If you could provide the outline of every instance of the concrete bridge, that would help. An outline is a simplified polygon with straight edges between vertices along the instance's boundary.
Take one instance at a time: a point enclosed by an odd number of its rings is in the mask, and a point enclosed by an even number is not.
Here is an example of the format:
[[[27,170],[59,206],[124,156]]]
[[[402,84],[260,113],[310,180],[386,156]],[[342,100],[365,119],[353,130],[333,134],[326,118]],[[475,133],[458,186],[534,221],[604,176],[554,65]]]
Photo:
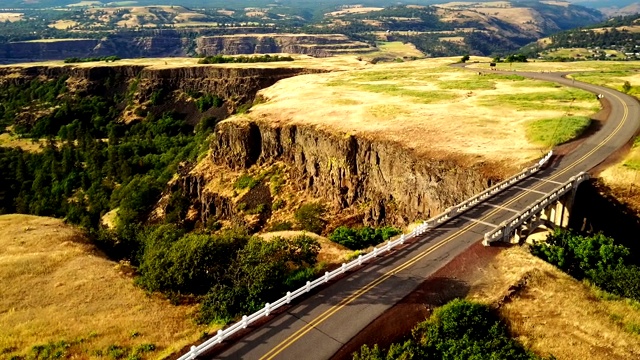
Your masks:
[[[541,198],[508,220],[503,222],[493,230],[485,234],[483,242],[484,246],[490,246],[491,242],[499,241],[517,244],[524,240],[537,229],[542,227],[547,229],[562,228],[566,228],[569,224],[569,218],[579,184],[588,179],[589,175],[583,172],[569,179],[569,180]]]

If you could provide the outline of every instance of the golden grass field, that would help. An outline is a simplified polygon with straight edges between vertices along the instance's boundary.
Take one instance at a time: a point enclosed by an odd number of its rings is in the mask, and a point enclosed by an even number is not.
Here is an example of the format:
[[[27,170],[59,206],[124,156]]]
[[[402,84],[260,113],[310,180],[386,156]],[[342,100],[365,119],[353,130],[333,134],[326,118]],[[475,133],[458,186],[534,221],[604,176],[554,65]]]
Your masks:
[[[108,359],[109,347],[117,346],[129,350],[129,355],[144,344],[153,344],[157,350],[140,354],[145,358],[156,358],[168,355],[197,340],[205,330],[211,332],[217,329],[196,326],[191,317],[195,306],[175,306],[156,296],[149,296],[141,289],[135,287],[127,267],[108,260],[83,238],[79,231],[57,219],[24,215],[1,215],[0,220],[0,285],[2,292],[0,299],[0,357],[7,358],[13,355],[33,354],[33,347],[63,341],[72,344],[65,355],[76,359],[101,358],[100,352]]]
[[[500,306],[499,312],[506,320],[514,337],[527,348],[542,356],[553,354],[558,360],[589,359],[640,359],[640,303],[615,297],[604,293],[572,278],[546,262],[533,256],[523,247],[514,247],[501,252],[484,270],[482,278],[472,285],[468,298],[490,304],[495,305],[512,290],[514,284],[525,283],[524,287],[517,294]]]
[[[436,158],[454,154],[466,156],[474,161],[500,161],[519,166],[540,156],[549,146],[528,139],[526,130],[532,122],[547,119],[561,119],[565,116],[588,116],[598,111],[599,105],[591,94],[547,83],[530,80],[515,76],[479,75],[473,72],[449,67],[458,58],[440,58],[398,63],[386,63],[355,70],[300,76],[283,80],[259,93],[267,101],[256,106],[247,114],[227,120],[249,118],[258,120],[265,119],[273,123],[290,123],[305,124],[343,134],[356,134],[363,137],[397,142],[424,155]],[[579,100],[570,103],[575,96]]]

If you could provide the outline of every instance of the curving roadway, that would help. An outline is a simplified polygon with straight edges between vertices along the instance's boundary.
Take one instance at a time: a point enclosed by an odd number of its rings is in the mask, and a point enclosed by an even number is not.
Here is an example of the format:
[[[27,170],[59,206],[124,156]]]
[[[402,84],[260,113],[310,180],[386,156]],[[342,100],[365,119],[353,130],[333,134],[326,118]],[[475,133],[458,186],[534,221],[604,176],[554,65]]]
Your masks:
[[[550,81],[604,95],[611,105],[611,111],[603,126],[567,155],[555,159],[551,165],[534,176],[524,180],[456,218],[435,229],[429,231],[420,239],[413,241],[333,283],[312,293],[305,299],[269,319],[261,326],[247,331],[241,338],[225,342],[212,350],[205,358],[244,359],[328,359],[371,322],[410,293],[428,277],[474,243],[481,240],[486,232],[507,219],[574,175],[592,169],[629,141],[640,127],[640,109],[637,99],[610,89],[566,79],[557,73],[527,73],[517,73],[530,78]]]

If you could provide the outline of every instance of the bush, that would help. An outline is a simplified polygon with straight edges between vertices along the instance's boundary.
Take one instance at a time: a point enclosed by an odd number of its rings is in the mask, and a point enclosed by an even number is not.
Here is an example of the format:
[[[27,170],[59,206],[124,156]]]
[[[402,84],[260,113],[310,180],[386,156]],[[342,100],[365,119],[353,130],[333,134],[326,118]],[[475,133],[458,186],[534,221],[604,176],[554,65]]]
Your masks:
[[[367,247],[376,245],[391,238],[392,237],[401,233],[400,229],[388,226],[376,229],[369,227],[363,227],[359,229],[355,229],[344,226],[342,226],[335,229],[329,237],[331,241],[338,243],[352,250],[358,250],[367,248]]]
[[[257,311],[268,301],[272,301],[282,296],[290,286],[308,278],[310,271],[305,269],[311,268],[315,265],[320,246],[317,241],[307,236],[299,236],[288,240],[276,237],[268,241],[256,237],[251,238],[243,249],[239,251],[229,266],[227,271],[211,289],[207,294],[201,306],[199,321],[207,323],[213,321],[227,321],[239,315]]]
[[[456,299],[435,310],[429,319],[417,325],[413,330],[411,339],[401,344],[393,344],[386,353],[376,346],[369,348],[366,344],[362,347],[359,353],[355,353],[353,358],[358,360],[401,359],[538,359],[538,357],[524,349],[519,343],[510,338],[506,325],[500,319],[487,305]]]
[[[244,174],[239,177],[234,183],[234,188],[239,189],[243,189],[247,188],[251,189],[255,187],[255,186],[259,184],[259,180],[256,179],[250,175],[246,174]]]
[[[325,219],[324,221],[323,216],[326,210],[323,204],[317,203],[302,204],[294,213],[294,217],[298,224],[300,228],[315,233],[320,234],[324,228],[326,224]]]
[[[270,231],[274,231],[272,232],[279,231],[286,231],[291,230],[293,229],[293,225],[291,222],[287,221],[283,221],[283,222],[276,223],[274,224],[270,227]]]
[[[630,250],[624,246],[614,244],[614,239],[600,234],[589,236],[583,236],[558,228],[553,234],[549,235],[546,243],[535,244],[530,248],[533,254],[556,266],[579,280],[586,279],[602,289],[616,295],[630,298],[636,300],[640,300],[640,267],[630,263]]]
[[[222,106],[223,102],[223,100],[215,95],[207,94],[196,100],[196,105],[197,107],[200,112],[204,112],[208,110],[213,107],[214,107],[218,108]]]
[[[166,291],[200,295],[206,294],[212,286],[217,284],[227,271],[235,254],[239,252],[248,242],[248,236],[239,232],[228,232],[218,235],[209,235],[192,233],[184,235],[183,231],[172,225],[163,225],[149,231],[143,236],[145,245],[144,251],[139,269],[141,275],[137,280],[138,284],[151,291]]]

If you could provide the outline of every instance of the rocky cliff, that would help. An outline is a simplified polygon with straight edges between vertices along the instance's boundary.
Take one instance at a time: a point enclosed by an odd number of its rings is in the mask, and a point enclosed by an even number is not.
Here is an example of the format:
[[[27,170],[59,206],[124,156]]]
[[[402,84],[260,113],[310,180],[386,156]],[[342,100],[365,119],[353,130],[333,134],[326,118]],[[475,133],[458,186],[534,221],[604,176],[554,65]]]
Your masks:
[[[70,90],[80,95],[102,94],[108,92],[122,96],[129,95],[130,102],[141,104],[149,100],[153,92],[161,89],[164,94],[170,94],[174,92],[212,94],[224,99],[229,114],[240,105],[252,101],[259,90],[269,86],[281,79],[302,74],[322,72],[322,70],[291,68],[238,68],[202,65],[159,69],[142,66],[122,65],[102,65],[91,67],[83,67],[68,65],[59,67],[38,66],[26,67],[0,67],[0,85],[24,83],[35,79],[54,79],[64,76],[68,77],[67,86]],[[182,103],[182,108],[171,108],[179,99],[170,96],[162,107],[175,111],[195,111],[195,105]]]
[[[174,30],[156,30],[141,32],[119,32],[100,39],[67,39],[4,43],[0,43],[0,63],[10,63],[45,60],[61,60],[73,57],[83,58],[115,55],[122,58],[186,56],[194,52],[205,55],[228,54],[281,53],[304,54],[323,57],[346,51],[355,52],[364,52],[373,50],[368,44],[351,40],[343,35],[303,35],[267,34],[204,36],[200,33]]]
[[[252,34],[246,35],[204,36],[197,39],[197,53],[208,56],[220,54],[230,55],[243,54],[274,53],[284,53],[305,54],[317,57],[326,57],[342,51],[363,52],[374,50],[368,44],[350,40],[347,36],[338,34],[315,35],[299,34]]]
[[[297,125],[273,125],[267,121],[231,120],[220,123],[211,144],[211,157],[209,161],[236,170],[244,170],[256,165],[264,168],[280,161],[288,165],[290,181],[296,190],[302,190],[309,196],[322,199],[337,209],[357,208],[363,212],[362,221],[368,224],[388,223],[402,225],[415,220],[425,219],[488,187],[493,179],[488,178],[482,165],[465,167],[455,160],[440,160],[419,158],[410,150],[393,143],[372,140],[322,131],[312,127]],[[205,191],[203,176],[188,175],[184,184],[186,191],[196,197],[205,222],[208,214],[214,215],[233,212],[230,200],[221,198]]]

